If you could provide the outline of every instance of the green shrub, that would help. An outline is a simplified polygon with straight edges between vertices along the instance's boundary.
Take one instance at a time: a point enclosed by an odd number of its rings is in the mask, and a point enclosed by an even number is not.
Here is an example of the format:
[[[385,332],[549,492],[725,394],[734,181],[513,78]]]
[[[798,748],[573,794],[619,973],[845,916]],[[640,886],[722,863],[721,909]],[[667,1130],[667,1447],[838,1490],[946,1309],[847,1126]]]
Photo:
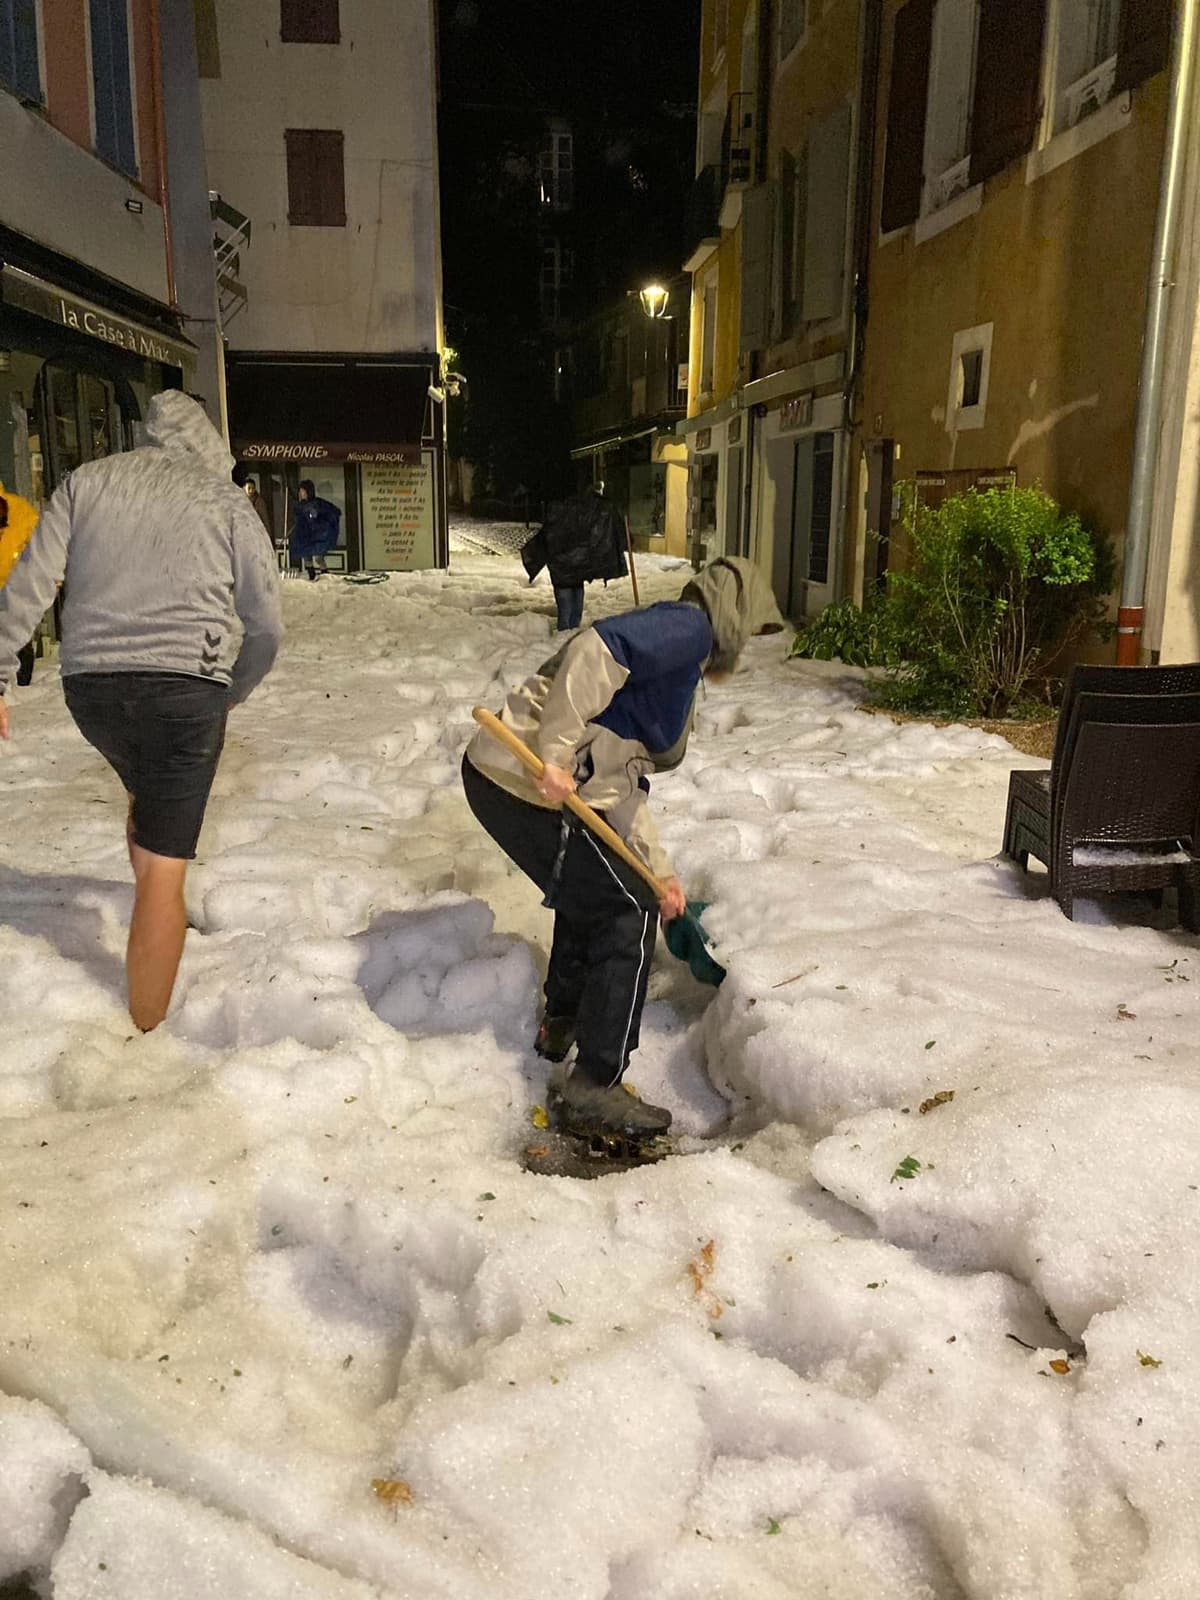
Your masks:
[[[1051,698],[1048,670],[1062,649],[1090,630],[1103,630],[1114,571],[1110,545],[1037,487],[969,491],[932,510],[920,503],[914,484],[901,486],[902,519],[912,547],[908,570],[889,574],[886,596],[861,612],[847,601],[831,607],[797,637],[792,653],[890,669],[872,693],[877,702],[893,709],[955,716],[996,717],[1033,714]]]
[[[862,667],[891,664],[896,658],[887,637],[888,615],[883,602],[873,600],[861,609],[848,599],[828,605],[816,618],[797,633],[790,650],[792,656],[821,660],[839,659],[847,664]]]
[[[909,709],[945,709],[952,713],[1001,718],[1027,699],[1063,647],[1102,623],[1114,576],[1109,544],[1037,488],[992,489],[951,498],[935,511],[921,505],[913,485],[902,490],[902,512],[913,550],[909,570],[888,576],[889,627],[904,661],[884,693],[894,705],[898,696]]]

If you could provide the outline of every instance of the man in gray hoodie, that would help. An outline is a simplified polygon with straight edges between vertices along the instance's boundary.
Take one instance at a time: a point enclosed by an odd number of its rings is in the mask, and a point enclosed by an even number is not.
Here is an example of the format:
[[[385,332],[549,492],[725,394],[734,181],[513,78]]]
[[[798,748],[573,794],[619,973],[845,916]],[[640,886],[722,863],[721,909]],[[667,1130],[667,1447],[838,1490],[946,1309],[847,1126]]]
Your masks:
[[[199,404],[177,390],[154,397],[148,409],[145,447],[82,465],[57,489],[0,597],[0,739],[10,736],[6,694],[15,676],[17,655],[65,577],[61,668],[67,705],[83,735],[115,769],[129,794],[127,837],[136,890],[127,954],[128,998],[133,1021],[145,1032],[159,1025],[169,1006],[186,933],[183,889],[223,744],[228,707],[243,702],[272,667],[282,634],[278,572],[253,507],[231,478],[233,460]]]

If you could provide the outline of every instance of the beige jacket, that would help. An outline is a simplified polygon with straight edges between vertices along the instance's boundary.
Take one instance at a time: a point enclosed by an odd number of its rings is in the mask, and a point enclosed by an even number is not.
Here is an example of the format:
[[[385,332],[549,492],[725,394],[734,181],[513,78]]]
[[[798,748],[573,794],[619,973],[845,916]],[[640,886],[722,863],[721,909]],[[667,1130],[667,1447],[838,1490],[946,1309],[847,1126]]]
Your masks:
[[[540,671],[510,692],[500,719],[544,761],[574,774],[581,798],[606,818],[660,879],[676,875],[657,837],[642,783],[652,773],[671,770],[683,759],[694,718],[696,690],[708,661],[731,669],[750,636],[782,630],[784,623],[768,585],[756,567],[742,558],[720,558],[689,581],[679,603],[666,603],[606,621],[577,633]],[[468,747],[468,760],[485,776],[527,803],[548,809],[526,768],[482,728]],[[657,728],[661,748],[651,748],[644,738],[627,736],[597,722],[627,685],[639,704],[632,714],[606,718],[628,727]]]
[[[580,632],[535,675],[511,690],[499,718],[545,762],[574,773],[580,797],[607,820],[660,879],[674,876],[674,870],[660,843],[638,780],[660,770],[659,762],[641,742],[625,739],[591,720],[605,710],[631,674],[615,660],[593,627]],[[526,767],[482,728],[468,746],[467,757],[479,772],[519,799],[549,810]]]

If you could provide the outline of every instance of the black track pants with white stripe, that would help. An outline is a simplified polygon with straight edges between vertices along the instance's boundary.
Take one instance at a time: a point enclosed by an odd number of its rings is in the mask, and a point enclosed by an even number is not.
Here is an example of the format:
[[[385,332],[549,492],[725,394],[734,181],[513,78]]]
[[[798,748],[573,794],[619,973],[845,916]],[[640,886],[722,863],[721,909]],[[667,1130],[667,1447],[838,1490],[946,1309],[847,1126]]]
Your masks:
[[[578,1049],[577,1070],[603,1086],[618,1083],[639,1040],[640,1023],[658,924],[657,904],[648,886],[588,832],[567,813],[542,809],[507,793],[463,759],[463,778],[467,801],[478,820],[506,854],[541,889],[555,915],[553,944],[545,989],[547,1015],[575,1019]]]

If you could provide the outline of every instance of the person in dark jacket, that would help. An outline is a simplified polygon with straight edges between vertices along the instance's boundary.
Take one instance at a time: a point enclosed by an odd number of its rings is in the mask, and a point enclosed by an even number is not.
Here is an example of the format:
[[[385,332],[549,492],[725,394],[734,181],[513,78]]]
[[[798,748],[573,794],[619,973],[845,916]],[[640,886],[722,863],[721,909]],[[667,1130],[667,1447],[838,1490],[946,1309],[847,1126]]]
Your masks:
[[[274,549],[274,538],[272,526],[270,509],[268,503],[260,491],[256,479],[247,477],[243,487],[246,495],[263,525],[269,539]]]
[[[583,494],[554,505],[544,525],[522,549],[521,557],[531,583],[543,568],[548,566],[556,600],[558,631],[573,631],[582,624],[585,582],[627,577],[624,519],[616,506],[604,496],[602,482]]]
[[[334,504],[316,495],[313,480],[301,480],[290,539],[290,554],[293,562],[304,565],[310,580],[315,580],[319,572],[325,572],[325,556],[338,543],[341,512]]]
[[[670,1126],[670,1112],[636,1099],[621,1083],[632,1051],[636,1050],[658,920],[671,921],[686,909],[685,891],[657,837],[648,804],[650,774],[674,769],[684,758],[702,676],[714,682],[731,673],[750,638],[785,626],[768,584],[751,562],[723,557],[690,579],[678,602],[664,602],[603,620],[576,633],[537,673],[510,691],[500,718],[545,764],[538,781],[482,728],[466,750],[462,771],[466,798],[477,819],[514,863],[539,887],[555,917],[543,1016],[535,1047],[543,1058],[560,1065],[577,1045],[573,1071],[554,1074],[548,1099],[569,1131],[653,1138]],[[660,881],[662,899],[561,806],[575,792],[602,815]]]

